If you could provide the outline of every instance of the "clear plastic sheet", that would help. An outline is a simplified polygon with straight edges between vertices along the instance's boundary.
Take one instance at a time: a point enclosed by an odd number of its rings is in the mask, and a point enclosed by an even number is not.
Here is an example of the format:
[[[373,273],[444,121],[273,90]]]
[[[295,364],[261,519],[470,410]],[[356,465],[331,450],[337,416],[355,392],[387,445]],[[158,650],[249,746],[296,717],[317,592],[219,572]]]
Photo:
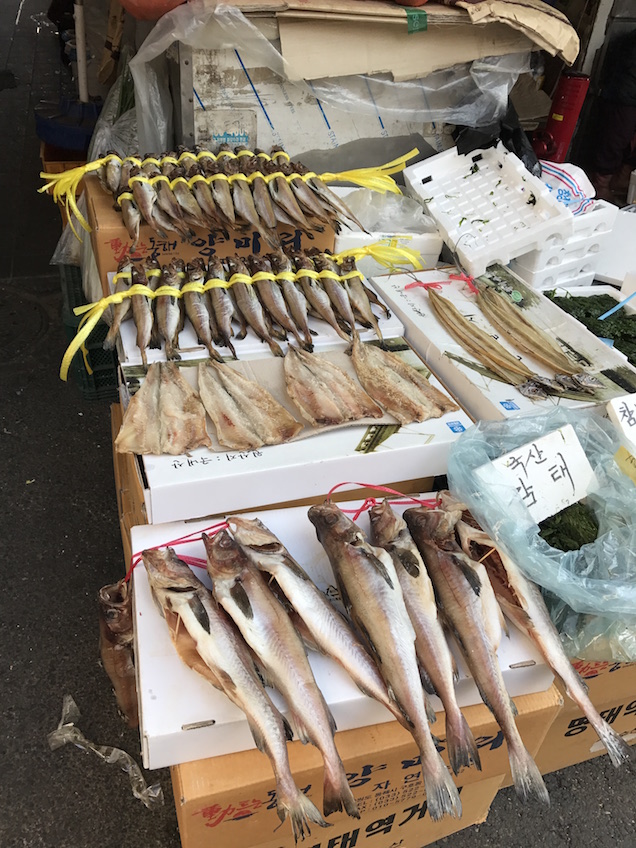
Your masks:
[[[139,766],[130,755],[120,749],[109,746],[96,745],[85,738],[81,731],[76,725],[80,718],[80,711],[71,695],[65,695],[63,699],[62,714],[57,729],[48,734],[48,742],[51,750],[56,750],[70,743],[85,751],[91,751],[106,763],[118,765],[129,777],[133,795],[140,800],[150,810],[156,809],[163,805],[164,801],[162,789],[159,783],[147,786]]]
[[[409,123],[423,124],[430,122],[458,123],[468,126],[484,126],[500,118],[506,111],[508,95],[519,74],[530,69],[530,53],[522,53],[483,59],[437,71],[424,78],[395,83],[390,74],[368,76],[360,75],[290,83],[285,72],[285,61],[278,48],[279,42],[272,42],[235,7],[198,0],[191,0],[161,18],[144,42],[130,65],[134,80],[139,123],[139,140],[142,151],[162,151],[173,146],[173,120],[167,68],[163,55],[177,41],[196,49],[215,50],[230,48],[239,50],[243,61],[248,68],[268,68],[278,76],[284,89],[299,88],[305,97],[356,115],[382,115],[405,122],[405,135],[410,132]],[[240,97],[235,90],[232,100],[233,108],[242,108]],[[282,136],[282,146],[290,147]]]
[[[620,440],[612,424],[591,410],[568,410],[560,407],[546,415],[524,416],[497,422],[481,422],[460,436],[451,449],[448,466],[449,487],[458,498],[467,504],[479,522],[516,562],[528,577],[569,607],[573,614],[578,614],[580,631],[572,630],[572,618],[566,638],[584,657],[581,633],[590,624],[589,617],[604,618],[604,623],[597,621],[586,638],[599,638],[598,628],[607,633],[612,629],[612,639],[605,639],[606,659],[621,657],[634,651],[634,620],[636,608],[636,487],[619,469],[613,458],[620,445]],[[476,469],[488,462],[567,424],[572,424],[599,482],[599,489],[586,499],[599,521],[599,535],[595,542],[585,545],[579,550],[565,553],[551,547],[539,535],[539,529],[514,486],[505,483],[485,485],[475,474]],[[552,608],[557,616],[559,603],[554,603]]]
[[[433,219],[425,213],[421,204],[412,198],[387,192],[383,194],[367,189],[360,189],[347,194],[346,201],[348,207],[369,232],[396,233],[410,232],[417,233],[437,233],[437,227]]]

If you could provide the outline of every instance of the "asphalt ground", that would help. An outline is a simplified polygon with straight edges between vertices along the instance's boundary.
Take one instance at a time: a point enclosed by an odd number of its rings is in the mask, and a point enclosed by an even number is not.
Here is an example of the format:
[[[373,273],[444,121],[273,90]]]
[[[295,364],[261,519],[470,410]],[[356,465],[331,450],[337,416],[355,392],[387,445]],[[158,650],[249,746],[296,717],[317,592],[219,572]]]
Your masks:
[[[40,163],[33,114],[33,105],[68,88],[55,32],[43,22],[47,2],[5,0],[0,6],[0,206],[3,261],[0,265],[0,513],[3,590],[0,594],[0,846],[6,848],[120,848],[125,845],[149,848],[178,848],[180,843],[168,770],[146,773],[148,781],[162,784],[166,805],[152,813],[132,796],[125,774],[72,746],[50,751],[46,737],[58,724],[64,694],[72,694],[81,711],[80,728],[92,742],[124,748],[139,761],[139,735],[122,723],[98,655],[97,595],[99,588],[120,578],[124,567],[115,498],[108,401],[84,400],[75,384],[61,382],[57,372],[66,344],[61,317],[60,283],[57,269],[48,264],[62,227],[58,212],[50,198],[38,194]],[[553,848],[634,848],[636,837],[633,769],[615,770],[606,756],[545,777],[551,800],[550,810],[520,804],[511,788],[498,792],[487,821],[438,842],[451,848],[532,848],[549,845]]]

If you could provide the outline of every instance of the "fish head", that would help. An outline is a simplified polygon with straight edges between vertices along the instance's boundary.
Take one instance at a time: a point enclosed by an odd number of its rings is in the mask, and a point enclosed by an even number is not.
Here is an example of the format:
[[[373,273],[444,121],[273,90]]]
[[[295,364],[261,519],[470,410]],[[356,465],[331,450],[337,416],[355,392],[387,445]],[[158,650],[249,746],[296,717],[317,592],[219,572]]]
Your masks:
[[[218,279],[225,280],[225,270],[222,263],[220,259],[216,257],[212,257],[209,262],[207,272],[209,278],[214,278]]]
[[[267,254],[267,258],[274,272],[274,273],[285,272],[290,272],[293,270],[290,258],[281,251],[277,253],[272,252]]]
[[[336,540],[353,544],[362,537],[361,531],[340,509],[336,504],[326,501],[322,504],[310,507],[308,514],[309,519],[316,529],[317,536],[321,543],[326,539]]]
[[[160,549],[149,549],[142,552],[142,557],[151,586],[154,592],[164,590],[174,590],[182,592],[190,590],[195,591],[200,588],[201,584],[186,563],[179,559],[172,548]]]
[[[115,634],[126,634],[132,630],[132,596],[129,590],[130,584],[121,579],[117,583],[104,586],[99,590],[99,596],[100,616],[106,623],[110,631]]]
[[[198,279],[204,276],[205,270],[205,264],[203,258],[199,257],[195,257],[187,264],[186,268],[186,272],[189,277],[195,277]]]
[[[308,270],[315,270],[311,258],[302,252],[294,251],[290,251],[290,256],[292,261],[297,269]]]
[[[208,573],[213,582],[222,581],[234,582],[241,574],[248,565],[247,557],[238,544],[226,530],[222,530],[211,536],[202,533],[202,538],[206,551]]]
[[[343,258],[341,262],[341,271],[344,273],[348,273],[357,270],[355,257],[349,256]]]
[[[430,509],[422,506],[408,509],[404,512],[403,517],[409,529],[412,533],[420,534],[425,538],[435,542],[441,541],[447,538],[454,530],[455,525],[461,513],[446,512],[442,509]]]
[[[404,520],[397,514],[393,510],[388,499],[384,499],[382,503],[373,505],[369,511],[372,544],[382,546],[390,544],[406,526]]]
[[[251,254],[246,259],[246,263],[252,275],[261,272],[271,271],[271,267],[264,257]]]
[[[119,261],[117,271],[119,273],[130,273],[132,268],[132,262],[129,256],[126,256]]]
[[[462,514],[468,510],[468,506],[459,500],[448,490],[439,490],[437,497],[437,503],[439,504],[440,508],[448,512],[457,514],[457,521],[461,518]]]
[[[230,276],[237,273],[249,275],[249,272],[242,258],[237,255],[225,258]]]
[[[258,553],[268,554],[276,554],[284,551],[284,547],[278,538],[258,519],[249,519],[238,516],[228,517],[227,521],[237,543]]]

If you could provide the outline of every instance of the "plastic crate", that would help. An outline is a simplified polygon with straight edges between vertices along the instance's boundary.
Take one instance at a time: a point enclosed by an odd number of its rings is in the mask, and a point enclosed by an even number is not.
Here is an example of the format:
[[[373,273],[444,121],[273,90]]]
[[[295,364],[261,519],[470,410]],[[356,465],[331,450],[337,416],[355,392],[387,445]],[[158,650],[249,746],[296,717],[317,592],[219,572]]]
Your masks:
[[[103,350],[103,343],[108,332],[108,326],[101,320],[86,341],[87,359],[93,373],[88,374],[82,353],[78,352],[72,360],[69,372],[86,400],[116,400],[118,396],[118,385],[117,374],[118,360],[115,350]],[[70,343],[75,336],[82,317],[74,315],[73,308],[87,303],[82,288],[82,275],[79,267],[68,265],[59,265],[62,293],[62,318],[67,339]]]

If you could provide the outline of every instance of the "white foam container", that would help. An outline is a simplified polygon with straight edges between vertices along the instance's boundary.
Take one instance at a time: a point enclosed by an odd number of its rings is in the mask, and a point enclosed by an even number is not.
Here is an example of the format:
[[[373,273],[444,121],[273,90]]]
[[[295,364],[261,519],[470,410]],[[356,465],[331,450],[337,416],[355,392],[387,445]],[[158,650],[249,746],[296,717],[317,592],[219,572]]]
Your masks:
[[[529,270],[516,260],[512,261],[509,266],[512,271],[534,289],[550,289],[556,286],[591,285],[598,260],[598,252],[590,256],[576,257],[536,270]]]
[[[434,218],[445,241],[457,254],[464,269],[474,276],[479,276],[493,263],[507,264],[517,256],[542,247],[550,236],[568,237],[573,233],[574,215],[552,195],[546,185],[528,171],[520,160],[500,144],[495,148],[474,151],[470,154],[462,155],[452,148],[405,169],[404,176],[408,191],[423,201],[429,214]]]
[[[180,660],[172,644],[166,624],[152,598],[145,569],[140,563],[134,571],[133,586],[135,649],[142,757],[145,768],[156,768],[255,748],[244,714],[222,694]],[[317,682],[334,716],[339,731],[396,720],[381,704],[362,694],[338,663],[309,650],[309,659]],[[251,513],[249,517],[258,517],[280,538],[322,591],[335,595],[335,582],[329,562],[307,517],[307,506]],[[552,684],[553,675],[531,640],[511,626],[509,639],[504,636],[498,654],[507,689],[513,697],[544,691]],[[207,522],[174,523],[158,526],[133,527],[131,534],[132,550],[137,553],[148,547],[160,546],[192,532],[196,541],[176,547],[177,554],[206,558],[199,533],[211,525]],[[480,702],[480,697],[463,661],[457,656],[460,676],[456,688],[458,703],[463,707]],[[284,713],[286,708],[282,698],[273,691],[273,700]],[[196,575],[210,585],[204,570],[195,567]],[[368,518],[364,514],[357,523],[368,532]],[[436,711],[442,711],[441,702],[435,696],[431,700]],[[354,508],[359,504],[347,503],[343,507]]]

